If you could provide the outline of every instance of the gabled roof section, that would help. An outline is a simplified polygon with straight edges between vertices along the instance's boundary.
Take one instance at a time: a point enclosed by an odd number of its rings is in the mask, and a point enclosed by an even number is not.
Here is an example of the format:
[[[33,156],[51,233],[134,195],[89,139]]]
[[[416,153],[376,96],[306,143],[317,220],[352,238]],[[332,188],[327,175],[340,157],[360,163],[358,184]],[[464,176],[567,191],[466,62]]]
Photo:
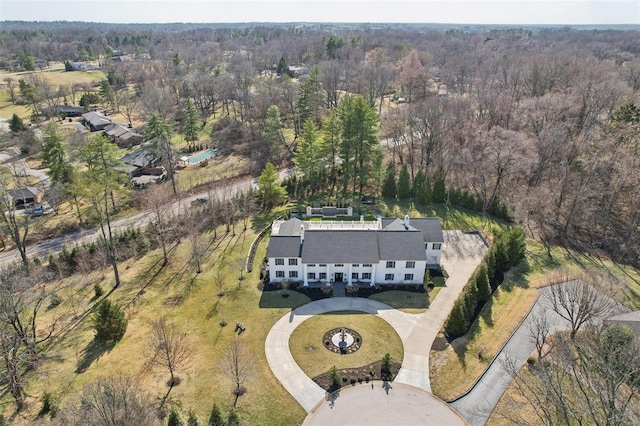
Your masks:
[[[405,227],[404,220],[400,219],[395,219],[389,223],[385,226],[383,222],[383,230],[388,231],[405,231],[407,230],[414,231],[416,230],[410,223],[408,229]]]
[[[126,164],[138,167],[146,167],[153,163],[156,159],[156,155],[147,147],[144,147],[125,155],[120,160]]]
[[[386,230],[386,231],[377,232],[377,240],[380,260],[411,260],[416,261],[423,260],[427,260],[423,238],[420,231],[412,230],[404,230],[403,224],[403,230],[397,231]]]
[[[272,258],[295,258],[300,257],[300,236],[271,236],[267,250],[267,257]]]
[[[375,231],[327,230],[307,230],[304,235],[304,241],[302,249],[302,263],[376,263],[379,261],[377,240]]]
[[[444,242],[444,238],[441,224],[439,218],[410,218],[410,225],[416,229],[422,231],[423,241],[426,242]]]
[[[16,199],[28,199],[37,197],[42,191],[42,188],[37,187],[28,186],[30,187],[24,187],[12,189],[7,190],[7,192],[11,198]]]
[[[103,126],[112,123],[111,119],[110,119],[103,115],[97,112],[92,111],[86,113],[82,115],[83,119],[91,125],[95,127],[98,126]]]
[[[308,228],[308,224],[297,218],[292,218],[280,224],[278,235],[281,236],[299,236],[300,232],[301,226],[304,226],[306,230]]]
[[[131,130],[119,124],[113,123],[105,127],[105,134],[106,134],[113,137],[118,137],[127,133]]]

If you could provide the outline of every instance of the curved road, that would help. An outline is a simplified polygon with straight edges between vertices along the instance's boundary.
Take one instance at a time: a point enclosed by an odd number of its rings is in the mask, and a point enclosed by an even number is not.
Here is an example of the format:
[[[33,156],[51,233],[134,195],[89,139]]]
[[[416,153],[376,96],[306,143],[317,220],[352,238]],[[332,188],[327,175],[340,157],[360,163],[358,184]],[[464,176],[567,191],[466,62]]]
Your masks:
[[[546,313],[552,333],[570,329],[570,324],[547,306],[545,294],[549,293],[550,286],[541,289],[533,307],[489,366],[475,385],[468,393],[449,404],[458,411],[473,426],[480,426],[485,424],[495,407],[513,379],[509,373],[507,366],[512,365],[519,368],[523,366],[528,358],[535,349],[535,343],[530,334],[532,320],[537,316]],[[611,315],[629,311],[625,306],[615,303],[610,311]],[[561,283],[554,286],[561,286],[567,283]]]
[[[100,236],[101,232],[99,228],[93,228],[76,232],[59,237],[33,244],[27,247],[27,255],[30,257],[37,256],[41,258],[47,257],[51,251],[56,252],[61,251],[63,245],[69,246],[86,242],[94,241]],[[250,188],[257,188],[257,178],[233,184],[210,191],[188,197],[177,201],[171,204],[171,209],[174,214],[179,214],[186,209],[190,208],[191,202],[198,197],[203,196],[215,197],[221,199],[225,199]],[[114,233],[131,227],[143,227],[147,225],[150,219],[151,211],[144,211],[136,215],[116,220],[112,222],[112,229]],[[16,249],[0,254],[0,267],[20,260],[20,255]],[[281,179],[292,173],[292,169],[287,169],[280,172]]]

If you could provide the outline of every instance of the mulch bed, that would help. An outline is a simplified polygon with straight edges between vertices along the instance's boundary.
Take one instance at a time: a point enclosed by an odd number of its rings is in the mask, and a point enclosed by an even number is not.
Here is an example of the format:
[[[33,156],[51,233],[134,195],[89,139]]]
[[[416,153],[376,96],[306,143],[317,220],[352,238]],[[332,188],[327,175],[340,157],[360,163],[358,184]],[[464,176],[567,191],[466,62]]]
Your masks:
[[[325,390],[329,392],[333,392],[343,387],[355,385],[357,383],[368,382],[372,380],[387,380],[392,381],[398,373],[401,366],[401,363],[392,360],[391,364],[391,374],[387,376],[383,377],[381,373],[381,360],[368,365],[354,368],[341,369],[337,370],[341,377],[340,382],[336,385],[330,380],[328,372],[315,377],[312,380]]]

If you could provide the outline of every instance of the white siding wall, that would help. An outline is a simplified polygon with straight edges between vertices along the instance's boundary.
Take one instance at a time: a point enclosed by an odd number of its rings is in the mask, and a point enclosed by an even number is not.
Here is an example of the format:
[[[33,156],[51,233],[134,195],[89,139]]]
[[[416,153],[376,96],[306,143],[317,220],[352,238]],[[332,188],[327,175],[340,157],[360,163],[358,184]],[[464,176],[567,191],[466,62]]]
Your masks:
[[[440,244],[440,249],[433,249],[434,243],[429,242],[430,243],[425,243],[425,249],[427,257],[427,265],[439,265],[440,263],[442,251],[444,243],[435,243],[436,244]]]
[[[269,275],[270,281],[275,282],[280,282],[288,280],[293,281],[301,281],[304,279],[303,272],[303,268],[302,263],[300,258],[297,258],[297,265],[289,265],[289,258],[284,258],[284,265],[276,265],[276,258],[268,258],[269,271]],[[290,278],[290,271],[297,271],[298,275],[297,278]],[[277,271],[284,271],[284,277],[278,277]]]
[[[418,284],[422,285],[427,262],[423,261],[415,261],[415,268],[406,268],[406,261],[395,261],[395,268],[387,268],[387,261],[381,261],[377,266],[377,270],[375,279],[377,284],[390,284],[395,283]],[[413,274],[413,280],[405,280],[405,274]],[[387,274],[394,274],[393,280],[386,280],[385,278]]]

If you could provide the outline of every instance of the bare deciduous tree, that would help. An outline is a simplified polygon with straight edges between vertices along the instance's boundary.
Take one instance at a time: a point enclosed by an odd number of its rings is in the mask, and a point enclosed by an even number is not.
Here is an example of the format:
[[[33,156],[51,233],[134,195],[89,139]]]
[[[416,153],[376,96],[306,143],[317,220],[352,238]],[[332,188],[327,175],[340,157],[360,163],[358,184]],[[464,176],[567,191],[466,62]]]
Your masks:
[[[234,402],[234,408],[236,405],[239,397],[246,392],[245,384],[252,379],[255,373],[255,362],[253,357],[244,343],[235,335],[234,338],[227,350],[224,361],[226,371],[234,385],[233,393],[235,397]]]
[[[535,344],[538,362],[540,361],[549,353],[553,346],[553,341],[550,336],[553,332],[552,326],[549,321],[549,317],[545,311],[538,311],[533,316],[529,325],[529,335]]]
[[[584,325],[598,319],[602,319],[610,312],[614,305],[614,300],[605,295],[581,279],[576,279],[572,280],[565,280],[560,284],[555,284],[549,287],[548,292],[544,295],[548,307],[570,323],[571,329],[570,334],[571,339],[575,339],[577,331]]]
[[[170,203],[172,197],[167,187],[154,185],[146,190],[144,196],[144,201],[146,206],[151,212],[152,217],[149,226],[152,231],[151,235],[156,238],[162,249],[163,255],[163,266],[166,266],[169,260],[169,251],[168,247],[172,239],[171,233],[174,229],[174,220],[172,207]]]
[[[190,361],[192,354],[186,333],[181,332],[172,324],[168,323],[166,316],[152,322],[151,335],[149,339],[146,356],[148,357],[147,366],[157,366],[166,368],[170,374],[169,386],[172,387],[179,383],[179,378],[175,377],[176,372],[187,367]]]

